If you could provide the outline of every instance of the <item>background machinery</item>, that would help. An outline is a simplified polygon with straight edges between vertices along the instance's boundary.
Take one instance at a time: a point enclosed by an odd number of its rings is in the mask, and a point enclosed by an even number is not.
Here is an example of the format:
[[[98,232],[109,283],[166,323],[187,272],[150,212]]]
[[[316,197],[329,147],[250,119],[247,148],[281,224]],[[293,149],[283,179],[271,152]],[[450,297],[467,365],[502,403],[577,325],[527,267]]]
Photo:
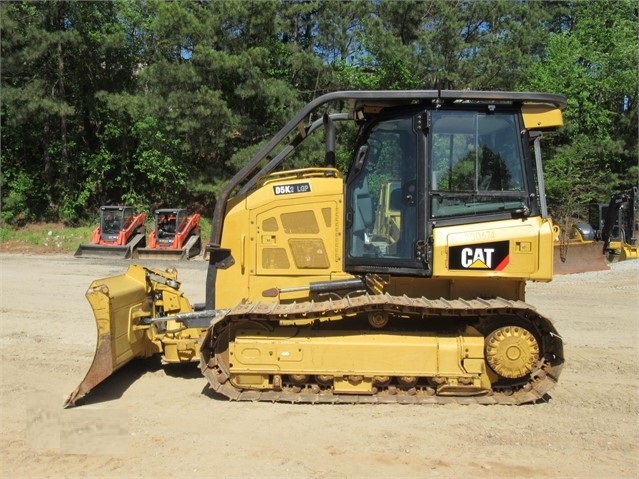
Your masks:
[[[552,281],[554,230],[545,202],[540,143],[543,133],[561,127],[565,97],[542,93],[423,90],[419,91],[350,91],[325,94],[305,106],[232,178],[219,195],[213,217],[205,302],[195,306],[180,291],[176,272],[131,265],[123,275],[93,281],[87,293],[99,329],[95,357],[87,375],[64,404],[70,406],[132,358],[161,354],[166,362],[197,361],[212,390],[230,399],[299,402],[393,402],[517,404],[539,401],[554,386],[564,363],[562,341],[551,321],[525,302],[526,281]],[[325,141],[324,161],[316,166],[300,169],[287,168],[288,159],[309,155],[304,140],[323,128]],[[354,145],[343,145],[339,151],[351,150],[348,171],[340,172],[335,166],[338,125],[355,125],[359,132]],[[394,215],[379,214],[382,207]]]
[[[601,243],[598,242],[598,234],[600,231],[595,229],[591,223],[574,223],[566,233],[557,225],[555,225],[554,275],[579,273],[590,271],[597,271],[610,269],[601,250]]]
[[[612,196],[608,205],[598,210],[600,222],[602,218],[601,237],[603,244],[603,252],[607,257],[609,261],[620,261],[639,258],[638,246],[639,226],[639,202],[638,187],[634,186],[629,192],[616,194]]]
[[[78,257],[93,257],[116,256],[124,258],[130,258],[135,250],[146,245],[146,213],[136,214],[133,207],[125,206],[101,206],[100,211],[100,224],[93,230],[91,244],[81,244],[73,256]]]
[[[138,248],[133,252],[133,258],[148,259],[189,259],[200,254],[201,250],[200,223],[200,214],[197,213],[189,216],[186,209],[157,209],[155,213],[155,227],[150,234],[148,247]]]
[[[639,201],[636,186],[627,192],[614,194],[608,203],[592,203],[588,205],[588,223],[581,223],[573,224],[568,235],[563,235],[557,227],[554,262],[554,274],[566,274],[609,269],[609,263],[613,262],[639,258],[637,239],[639,232]]]

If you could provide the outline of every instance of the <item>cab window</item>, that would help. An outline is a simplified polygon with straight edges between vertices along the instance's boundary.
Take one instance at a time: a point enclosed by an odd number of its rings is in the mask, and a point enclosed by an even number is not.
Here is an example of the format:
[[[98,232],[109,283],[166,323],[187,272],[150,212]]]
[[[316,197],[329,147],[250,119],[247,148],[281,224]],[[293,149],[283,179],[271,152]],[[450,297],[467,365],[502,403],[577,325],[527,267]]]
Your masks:
[[[417,136],[413,129],[413,116],[406,116],[386,121],[380,121],[369,130],[366,140],[360,147],[349,180],[349,208],[352,220],[350,225],[349,254],[351,258],[364,258],[413,259],[413,245],[417,237],[417,215],[416,210],[417,186]]]
[[[434,218],[451,216],[472,215],[520,209],[527,200],[522,165],[521,151],[519,147],[519,132],[515,113],[497,113],[489,114],[461,111],[439,111],[432,114],[430,187],[431,194],[430,217]]]

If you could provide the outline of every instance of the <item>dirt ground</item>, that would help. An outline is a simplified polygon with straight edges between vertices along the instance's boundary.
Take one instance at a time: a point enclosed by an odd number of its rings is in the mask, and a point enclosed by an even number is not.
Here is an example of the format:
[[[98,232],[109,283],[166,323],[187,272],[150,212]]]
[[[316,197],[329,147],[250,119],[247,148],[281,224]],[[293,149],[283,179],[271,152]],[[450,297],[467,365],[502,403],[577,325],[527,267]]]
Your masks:
[[[0,477],[5,478],[139,478],[148,477],[283,478],[405,478],[409,477],[636,478],[639,474],[639,378],[638,374],[639,260],[615,264],[610,271],[556,277],[554,282],[529,284],[527,301],[553,320],[565,343],[566,363],[559,382],[546,403],[525,406],[397,405],[304,405],[230,402],[212,397],[196,367],[164,367],[157,361],[136,361],[94,389],[83,406],[62,410],[63,399],[78,385],[91,363],[96,335],[93,316],[83,294],[92,280],[124,272],[128,263],[124,260],[91,260],[62,255],[0,254],[0,316],[1,388]],[[193,302],[204,301],[205,262],[198,259],[178,264],[182,288]]]

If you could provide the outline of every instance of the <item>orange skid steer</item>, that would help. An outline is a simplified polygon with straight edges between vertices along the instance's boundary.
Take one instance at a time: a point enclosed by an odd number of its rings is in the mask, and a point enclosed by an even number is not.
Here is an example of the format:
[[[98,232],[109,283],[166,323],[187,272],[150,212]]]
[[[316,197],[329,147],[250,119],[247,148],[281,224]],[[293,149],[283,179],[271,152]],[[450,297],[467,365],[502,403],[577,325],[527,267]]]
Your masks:
[[[146,259],[174,259],[178,260],[189,259],[200,254],[201,246],[200,228],[199,224],[201,215],[197,213],[189,216],[186,209],[157,209],[155,213],[155,228],[150,234],[148,247],[136,249],[133,253],[133,258]]]
[[[134,251],[138,248],[146,245],[146,213],[135,214],[133,207],[123,206],[101,206],[100,211],[100,224],[93,230],[91,243],[80,245],[73,256],[78,257],[111,257],[116,256],[127,259],[131,258]]]

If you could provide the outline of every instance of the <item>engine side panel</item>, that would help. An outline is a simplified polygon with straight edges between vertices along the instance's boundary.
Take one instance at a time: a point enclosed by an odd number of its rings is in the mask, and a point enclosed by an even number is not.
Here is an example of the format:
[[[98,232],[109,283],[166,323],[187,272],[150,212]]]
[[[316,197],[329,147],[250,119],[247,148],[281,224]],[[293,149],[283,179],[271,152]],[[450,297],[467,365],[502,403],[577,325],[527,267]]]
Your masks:
[[[264,291],[273,288],[303,288],[311,282],[345,278],[351,276],[342,272],[343,239],[343,180],[336,174],[332,176],[315,176],[315,170],[310,170],[298,179],[285,178],[268,180],[258,189],[241,201],[237,201],[226,216],[222,247],[230,249],[234,262],[228,269],[219,269],[216,287],[216,307],[224,308],[232,306],[245,299],[256,301],[274,301],[262,295]],[[278,299],[287,301],[308,297],[308,292],[291,292]]]

